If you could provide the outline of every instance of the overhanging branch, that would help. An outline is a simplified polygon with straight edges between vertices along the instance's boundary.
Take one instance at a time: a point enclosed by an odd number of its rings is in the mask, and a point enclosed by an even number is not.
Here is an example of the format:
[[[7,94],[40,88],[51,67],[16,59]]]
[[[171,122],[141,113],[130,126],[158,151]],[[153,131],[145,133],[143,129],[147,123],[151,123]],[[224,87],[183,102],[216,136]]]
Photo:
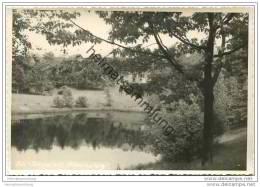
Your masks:
[[[198,50],[205,50],[206,48],[207,47],[197,45],[192,43],[186,39],[183,38],[172,32],[171,33],[172,35],[183,43],[192,47]]]
[[[230,13],[226,15],[223,21],[223,23],[224,25],[229,23],[235,15],[235,13]]]
[[[217,25],[216,28],[216,30],[222,27],[224,26],[222,25],[227,25],[233,18],[235,15],[235,13],[229,13],[221,20],[222,24],[221,25]]]
[[[177,62],[173,60],[171,56],[170,56],[167,48],[162,42],[159,35],[157,34],[159,33],[156,33],[153,27],[152,23],[149,22],[149,25],[153,33],[153,35],[158,46],[161,51],[165,57],[166,60],[172,64],[175,69],[181,73],[184,73],[182,69],[182,66],[177,63]]]
[[[229,55],[245,47],[246,46],[248,45],[241,45],[229,51],[227,51],[217,55],[214,55],[215,58],[218,57],[216,58],[221,57],[228,55]]]
[[[100,40],[110,44],[113,45],[115,45],[121,48],[131,51],[131,52],[140,53],[153,56],[156,57],[165,58],[164,56],[155,54],[150,52],[144,51],[135,50],[135,49],[121,45],[122,44],[115,43],[115,42],[104,39],[93,34],[89,31],[85,29],[79,25],[74,22],[75,21],[69,20],[72,24],[79,28],[88,33],[93,37]]]
[[[183,43],[192,47],[198,50],[204,50],[207,48],[204,46],[197,45],[195,44],[190,42],[186,37],[184,38],[180,36],[174,32],[168,27],[167,28],[168,32],[170,33],[177,39]],[[176,22],[172,20],[176,26],[177,23]],[[181,28],[180,26],[177,27]]]

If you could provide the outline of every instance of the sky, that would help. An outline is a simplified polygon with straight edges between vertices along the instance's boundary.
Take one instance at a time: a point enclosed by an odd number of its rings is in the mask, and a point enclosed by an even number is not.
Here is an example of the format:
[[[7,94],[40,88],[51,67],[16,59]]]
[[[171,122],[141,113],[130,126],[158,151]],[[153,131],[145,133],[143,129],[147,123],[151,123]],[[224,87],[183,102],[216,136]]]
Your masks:
[[[105,24],[105,23],[99,16],[92,12],[93,13],[88,13],[84,11],[81,11],[81,16],[74,20],[75,22],[84,28],[88,30],[94,34],[103,38],[107,38],[110,30],[110,26]],[[44,35],[38,34],[34,32],[28,32],[28,40],[31,42],[32,46],[32,52],[34,53],[43,54],[47,52],[52,52],[57,56],[64,56],[63,49],[64,49],[62,45],[49,45],[49,44]],[[81,54],[83,57],[86,52],[93,44],[91,43],[86,43],[81,45],[72,47],[73,46],[69,46],[65,49],[69,55]],[[113,46],[109,44],[103,42],[103,43],[95,45],[95,49],[98,53],[105,54],[110,52],[113,48]]]
[[[93,11],[89,12],[86,10],[80,10],[81,16],[74,20],[75,24],[76,23],[85,29],[98,36],[102,38],[107,39],[109,35],[109,31],[111,30],[111,26],[106,24],[102,18],[101,18]],[[48,52],[53,52],[55,56],[64,56],[64,48],[60,45],[49,45],[49,44],[43,35],[32,32],[28,32],[28,40],[32,43],[32,48],[31,52],[36,53],[41,55]],[[90,55],[85,52],[94,44],[90,43],[86,43],[81,45],[72,47],[71,45],[66,48],[67,55],[73,55],[80,54],[84,57]],[[97,44],[94,48],[96,52],[104,56],[111,52],[116,46],[103,42],[101,44]],[[175,44],[178,40],[174,38],[170,38],[167,36],[161,35],[162,40],[165,45],[169,47]],[[200,33],[195,32],[188,34],[192,37],[195,37],[199,39],[205,37]],[[144,46],[147,46],[156,42],[152,37]],[[158,47],[156,45],[151,45],[149,48],[153,49]],[[142,43],[140,40],[139,42],[141,45]],[[191,14],[190,12],[185,14]]]

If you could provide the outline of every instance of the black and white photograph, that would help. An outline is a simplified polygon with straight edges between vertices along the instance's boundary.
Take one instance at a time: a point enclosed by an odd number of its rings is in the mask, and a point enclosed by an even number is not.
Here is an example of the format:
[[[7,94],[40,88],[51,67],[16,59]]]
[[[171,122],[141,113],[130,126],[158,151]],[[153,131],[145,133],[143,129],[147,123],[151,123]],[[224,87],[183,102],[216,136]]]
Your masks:
[[[6,50],[9,57],[6,62],[9,91],[7,100],[9,116],[9,124],[5,127],[9,144],[6,144],[9,175],[64,175],[68,174],[83,175],[121,174],[138,175],[173,175],[181,173],[190,175],[211,174],[232,174],[253,175],[255,149],[254,136],[254,86],[254,71],[254,57],[249,57],[254,52],[252,25],[252,16],[250,8],[199,9],[194,7],[186,8],[105,8],[42,6],[20,6],[7,8],[6,23],[8,37]]]

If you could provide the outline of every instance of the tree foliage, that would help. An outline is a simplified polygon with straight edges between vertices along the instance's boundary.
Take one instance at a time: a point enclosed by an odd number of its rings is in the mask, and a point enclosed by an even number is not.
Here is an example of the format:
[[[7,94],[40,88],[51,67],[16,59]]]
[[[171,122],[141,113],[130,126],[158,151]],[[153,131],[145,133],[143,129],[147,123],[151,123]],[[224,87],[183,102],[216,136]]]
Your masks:
[[[167,121],[171,123],[171,125],[174,129],[175,133],[171,135],[166,137],[167,144],[159,140],[156,147],[158,152],[163,153],[163,159],[174,161],[187,161],[189,162],[201,156],[202,144],[203,114],[200,109],[200,105],[198,103],[198,97],[191,94],[189,96],[191,101],[192,102],[188,103],[181,99],[177,101],[172,102],[169,104],[172,109],[172,112],[167,111],[162,111],[161,113]],[[159,137],[164,137],[161,133]]]
[[[18,11],[17,10],[13,10],[12,29],[12,77],[13,77],[12,81],[12,85],[13,91],[17,92],[26,90],[26,83],[25,79],[27,68],[26,58],[28,54],[28,51],[31,47],[31,43],[27,41],[28,37],[25,32],[29,27],[29,19],[24,18],[22,14]]]

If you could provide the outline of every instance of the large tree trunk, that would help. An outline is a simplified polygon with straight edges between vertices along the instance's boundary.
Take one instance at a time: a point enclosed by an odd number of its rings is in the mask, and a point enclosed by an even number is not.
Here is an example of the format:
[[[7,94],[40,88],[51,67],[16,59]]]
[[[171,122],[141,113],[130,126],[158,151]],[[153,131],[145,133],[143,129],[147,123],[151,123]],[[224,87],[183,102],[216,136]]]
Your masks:
[[[207,64],[205,65],[204,74],[204,79],[202,88],[204,99],[204,117],[203,136],[203,140],[202,161],[202,165],[209,161],[213,161],[212,149],[213,141],[213,136],[212,127],[214,122],[213,113],[213,109],[214,95],[213,90],[214,86],[213,79],[211,74],[212,70],[213,52],[214,51],[209,51],[206,57],[206,60]]]
[[[203,137],[202,164],[203,166],[206,162],[210,161],[211,163],[213,160],[212,150],[213,140],[213,136],[212,127],[214,122],[213,119],[213,103],[214,99],[213,90],[213,86],[209,84],[205,84],[204,89],[204,120]]]
[[[203,83],[202,88],[204,99],[204,117],[203,136],[203,141],[202,160],[202,165],[209,161],[212,162],[213,160],[212,150],[213,140],[213,136],[212,127],[214,123],[213,113],[213,109],[214,95],[213,90],[214,86],[213,79],[211,74],[212,68],[211,66],[213,58],[212,57],[211,52],[209,52],[206,58],[207,62],[207,63],[204,70],[204,79]]]
[[[204,121],[203,136],[203,140],[202,161],[202,165],[209,161],[213,161],[212,149],[213,141],[213,134],[212,130],[213,122],[213,107],[214,95],[213,93],[214,83],[212,75],[212,68],[214,49],[215,33],[215,29],[213,26],[214,14],[210,13],[208,14],[209,26],[209,35],[207,43],[207,49],[205,53],[205,61],[204,74],[204,78],[202,88],[203,93],[204,97]]]

